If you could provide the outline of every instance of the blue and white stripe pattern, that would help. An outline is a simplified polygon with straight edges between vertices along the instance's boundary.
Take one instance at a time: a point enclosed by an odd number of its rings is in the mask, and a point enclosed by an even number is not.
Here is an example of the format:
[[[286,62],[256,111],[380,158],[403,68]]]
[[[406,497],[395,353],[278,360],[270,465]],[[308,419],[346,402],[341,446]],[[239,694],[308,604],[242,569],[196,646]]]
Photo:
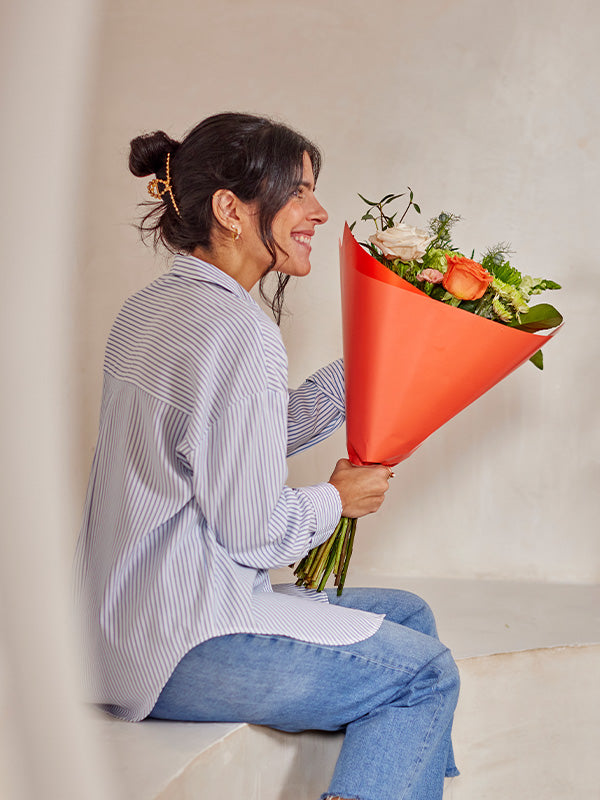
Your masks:
[[[280,332],[243,287],[218,268],[190,256],[176,256],[172,269],[127,301],[114,323],[107,345],[99,433],[76,555],[76,581],[83,617],[91,698],[122,718],[134,721],[146,717],[178,661],[193,647],[209,638],[234,633],[279,634],[321,644],[349,644],[374,634],[382,617],[316,601],[313,594],[295,588],[273,592],[267,570],[292,563],[330,536],[342,511],[338,492],[329,482],[302,488],[287,488],[286,457],[328,437],[344,420],[343,366],[340,360],[318,371],[293,392],[287,390],[287,359]]]

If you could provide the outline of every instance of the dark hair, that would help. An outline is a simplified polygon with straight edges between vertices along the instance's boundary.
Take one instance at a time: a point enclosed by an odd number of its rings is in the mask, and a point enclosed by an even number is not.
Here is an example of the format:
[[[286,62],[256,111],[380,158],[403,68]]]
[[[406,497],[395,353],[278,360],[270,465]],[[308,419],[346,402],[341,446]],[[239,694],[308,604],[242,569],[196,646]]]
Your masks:
[[[274,297],[270,300],[264,292],[264,280],[277,261],[277,245],[272,233],[272,223],[276,214],[287,202],[302,178],[304,152],[308,152],[316,181],[321,165],[321,156],[317,146],[287,126],[262,117],[238,113],[224,113],[209,117],[197,125],[178,143],[161,130],[134,138],[130,144],[129,168],[137,178],[153,174],[161,181],[166,181],[166,160],[169,153],[171,186],[176,207],[167,191],[143,218],[139,226],[143,239],[152,238],[156,247],[160,241],[170,252],[191,252],[199,246],[210,250],[214,221],[211,196],[219,189],[229,189],[244,202],[257,201],[259,233],[272,261],[260,280],[260,295],[269,303],[278,325],[282,314],[284,289],[290,277],[277,272],[278,284]]]

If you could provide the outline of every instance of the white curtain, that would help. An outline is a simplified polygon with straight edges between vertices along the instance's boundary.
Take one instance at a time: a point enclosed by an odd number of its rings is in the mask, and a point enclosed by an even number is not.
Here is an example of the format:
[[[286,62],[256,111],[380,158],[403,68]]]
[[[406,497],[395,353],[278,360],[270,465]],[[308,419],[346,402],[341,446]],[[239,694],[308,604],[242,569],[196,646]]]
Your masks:
[[[81,155],[85,138],[85,108],[92,63],[96,8],[93,0],[24,1],[1,4],[0,79],[3,115],[0,130],[0,178],[2,277],[0,288],[1,447],[0,624],[0,795],[3,799],[98,800],[115,797],[115,788],[109,786],[90,723],[80,699],[77,653],[71,619],[70,586],[72,491],[67,477],[71,451],[69,376],[73,332],[71,295],[79,227]]]

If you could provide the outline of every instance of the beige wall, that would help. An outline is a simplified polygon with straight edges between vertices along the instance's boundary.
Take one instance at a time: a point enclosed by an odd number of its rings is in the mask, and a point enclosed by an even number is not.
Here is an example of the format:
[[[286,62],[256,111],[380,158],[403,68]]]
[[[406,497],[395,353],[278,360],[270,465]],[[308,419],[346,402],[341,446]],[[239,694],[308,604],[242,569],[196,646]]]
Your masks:
[[[600,294],[596,280],[598,154],[597,53],[598,7],[593,0],[506,2],[307,0],[303,3],[177,0],[105,0],[95,17],[93,1],[11,2],[1,4],[0,84],[4,114],[1,132],[3,280],[0,349],[2,376],[2,529],[0,569],[0,794],[4,797],[116,797],[98,774],[86,725],[72,690],[78,680],[68,616],[68,568],[96,435],[103,345],[111,322],[124,298],[165,267],[140,245],[131,225],[145,185],[126,172],[127,141],[139,132],[161,127],[176,136],[208,114],[231,108],[266,113],[295,125],[322,144],[326,161],[318,191],[331,216],[315,247],[313,273],[288,293],[293,314],[284,324],[293,384],[340,352],[337,240],[344,220],[360,213],[354,193],[379,194],[412,185],[426,214],[449,208],[465,216],[457,240],[467,248],[509,238],[525,271],[550,275],[566,286],[558,301],[568,324],[547,350],[543,376],[527,365],[439,432],[400,468],[382,513],[362,523],[355,564],[405,574],[539,578],[556,581],[590,581],[598,579],[598,342],[591,324]],[[326,479],[345,446],[342,434],[290,462],[292,484]]]
[[[96,433],[102,351],[109,325],[123,299],[165,267],[163,261],[141,246],[132,227],[136,203],[145,197],[145,181],[132,178],[125,167],[130,137],[160,127],[177,137],[207,114],[232,109],[264,113],[285,120],[317,140],[326,156],[318,191],[331,219],[316,239],[312,274],[289,290],[291,316],[284,322],[292,385],[341,352],[337,244],[344,220],[361,213],[356,191],[375,196],[412,185],[426,217],[447,208],[463,215],[455,240],[467,250],[509,239],[523,271],[555,278],[565,286],[554,298],[566,317],[566,327],[547,348],[544,374],[528,364],[438,432],[400,469],[383,511],[362,523],[356,561],[365,567],[410,574],[528,578],[557,581],[592,581],[598,578],[597,514],[599,509],[598,340],[592,336],[592,319],[600,294],[595,274],[599,115],[595,83],[600,61],[595,44],[600,15],[595,2],[469,0],[302,2],[224,0],[221,4],[176,0],[167,6],[157,0],[107,1],[92,109],[84,253],[77,278],[78,354],[72,393],[80,419],[73,479],[82,498]],[[343,434],[290,462],[291,482],[299,485],[327,478],[336,459],[345,453]]]

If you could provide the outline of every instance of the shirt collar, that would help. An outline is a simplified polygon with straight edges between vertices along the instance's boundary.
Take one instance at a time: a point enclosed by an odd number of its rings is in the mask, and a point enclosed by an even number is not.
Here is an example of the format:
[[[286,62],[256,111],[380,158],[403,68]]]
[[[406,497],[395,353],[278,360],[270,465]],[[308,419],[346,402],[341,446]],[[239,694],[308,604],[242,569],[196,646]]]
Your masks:
[[[234,278],[215,266],[192,255],[183,255],[179,254],[175,256],[172,268],[170,269],[171,274],[178,275],[201,281],[218,285],[247,302],[250,301],[254,304],[255,302],[251,296]]]

